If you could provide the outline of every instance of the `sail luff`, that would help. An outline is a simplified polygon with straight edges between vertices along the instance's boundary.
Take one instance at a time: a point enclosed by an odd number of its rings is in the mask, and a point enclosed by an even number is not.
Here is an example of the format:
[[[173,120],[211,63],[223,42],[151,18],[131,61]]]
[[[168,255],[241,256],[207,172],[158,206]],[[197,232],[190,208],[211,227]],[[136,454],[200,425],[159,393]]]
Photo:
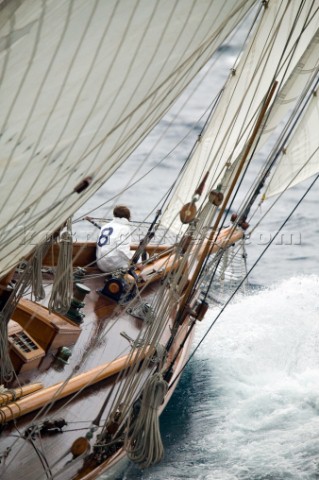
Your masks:
[[[279,87],[279,91],[269,116],[259,143],[259,149],[263,146],[271,134],[274,133],[279,123],[286,113],[298,107],[311,88],[317,75],[319,66],[318,48],[319,46],[319,29],[317,29],[311,41],[307,47],[304,54],[300,58],[296,66],[285,83]]]
[[[267,186],[265,193],[266,198],[282,192],[305,180],[315,174],[319,172],[319,141],[316,128],[313,127],[319,123],[319,111],[318,88],[312,92],[306,108],[301,117],[292,137],[288,140],[282,149],[280,157],[277,162]]]
[[[202,173],[209,168],[211,173],[207,185],[207,190],[216,187],[222,175],[225,168],[239,156],[251,131],[261,101],[271,82],[276,78],[281,85],[285,84],[307,48],[317,29],[318,21],[318,10],[311,1],[304,2],[300,5],[294,2],[282,2],[274,0],[268,3],[259,20],[242,57],[230,76],[222,93],[221,99],[192,156],[169,204],[162,223],[167,226],[173,223],[173,229],[177,230],[180,226],[172,221],[178,211],[191,195],[192,190],[200,181]],[[286,104],[280,110],[280,118],[285,115],[291,105]]]
[[[317,30],[299,61],[289,77],[279,89],[279,92],[268,116],[267,121],[257,146],[256,153],[258,154],[270,135],[274,133],[285,113],[292,109],[286,121],[285,126],[271,152],[256,187],[255,191],[242,217],[246,218],[247,214],[251,207],[254,200],[256,199],[270,174],[273,180],[268,181],[267,191],[263,195],[263,200],[277,193],[281,193],[285,190],[304,180],[313,174],[318,173],[315,165],[316,149],[315,145],[308,159],[302,157],[299,161],[299,167],[292,170],[290,165],[290,175],[286,172],[286,177],[282,174],[278,176],[275,172],[277,167],[282,173],[281,167],[287,162],[286,151],[286,146],[294,132],[297,124],[306,125],[307,121],[306,109],[311,106],[306,99],[310,100],[315,91],[318,84],[319,60],[318,52],[319,42],[319,28]],[[311,164],[311,168],[304,168]],[[271,191],[274,186],[274,192]],[[312,92],[309,96],[309,91]],[[303,138],[306,138],[305,133]]]

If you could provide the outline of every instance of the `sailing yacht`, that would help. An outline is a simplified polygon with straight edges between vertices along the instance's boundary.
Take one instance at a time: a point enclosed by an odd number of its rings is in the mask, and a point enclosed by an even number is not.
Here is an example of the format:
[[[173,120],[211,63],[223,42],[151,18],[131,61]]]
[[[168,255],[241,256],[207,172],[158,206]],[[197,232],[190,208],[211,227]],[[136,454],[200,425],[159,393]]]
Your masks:
[[[82,0],[5,0],[0,3],[1,53],[1,132],[0,375],[0,473],[2,479],[34,479],[89,480],[105,475],[113,479],[128,459],[144,469],[161,460],[164,455],[158,418],[167,404],[188,361],[196,322],[204,321],[216,273],[226,264],[235,262],[247,236],[259,226],[253,216],[260,203],[267,202],[273,209],[282,192],[318,173],[318,136],[314,127],[318,122],[319,6],[318,0],[175,0],[96,0],[89,2]],[[248,31],[244,45],[214,103],[206,123],[182,169],[160,206],[136,243],[131,243],[132,259],[128,267],[104,274],[96,264],[96,242],[74,242],[72,232],[73,216],[124,163],[199,72],[244,21]],[[250,186],[245,181],[246,171],[257,162],[258,170]],[[230,300],[250,272],[246,271]],[[102,220],[90,217],[99,228]]]

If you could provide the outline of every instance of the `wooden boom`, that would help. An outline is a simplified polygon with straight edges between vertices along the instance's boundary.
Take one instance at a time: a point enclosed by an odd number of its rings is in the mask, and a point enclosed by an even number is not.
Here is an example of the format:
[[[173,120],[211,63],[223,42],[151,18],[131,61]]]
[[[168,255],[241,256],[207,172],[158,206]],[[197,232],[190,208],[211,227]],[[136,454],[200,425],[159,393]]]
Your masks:
[[[91,385],[117,374],[126,368],[130,367],[135,363],[140,361],[153,354],[154,349],[150,347],[142,348],[119,358],[115,360],[96,367],[89,371],[78,375],[72,378],[67,382],[62,382],[43,389],[27,396],[15,402],[13,402],[4,407],[0,408],[0,424],[2,424],[38,409],[51,402],[59,400]]]
[[[15,389],[11,389],[7,391],[1,392],[0,397],[0,406],[2,406],[6,405],[12,401],[33,393],[43,388],[43,384],[39,383],[36,383],[32,384],[21,387]]]

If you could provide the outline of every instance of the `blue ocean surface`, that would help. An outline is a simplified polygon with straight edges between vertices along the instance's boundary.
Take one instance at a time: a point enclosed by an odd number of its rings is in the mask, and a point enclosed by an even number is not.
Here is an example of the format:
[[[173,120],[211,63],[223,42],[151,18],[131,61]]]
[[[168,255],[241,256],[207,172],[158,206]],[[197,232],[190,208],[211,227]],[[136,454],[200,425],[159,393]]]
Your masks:
[[[319,480],[319,323],[318,229],[317,209],[318,185],[316,184],[263,256],[249,276],[249,285],[227,307],[190,361],[168,406],[161,417],[161,428],[166,455],[161,463],[145,471],[130,464],[118,479],[168,480],[183,479],[214,480]],[[205,120],[205,111],[217,92],[238,53],[236,42],[231,42],[218,53],[217,59],[204,69],[200,78],[194,82],[172,110],[116,174],[79,213],[79,217],[89,214],[96,216],[110,217],[114,203],[125,203],[131,208],[134,220],[152,221],[155,212],[185,161]],[[306,181],[285,194],[269,213],[258,230],[247,240],[248,268],[252,265],[274,237],[277,230],[305,191],[310,182]],[[193,349],[198,344],[220,311],[220,306],[212,304],[206,317],[197,327]],[[89,238],[94,238],[96,231],[84,222],[78,222],[78,229]],[[257,166],[248,172],[248,181],[257,173]],[[266,202],[257,213],[260,217],[269,206]],[[219,67],[226,65],[226,74],[219,71]]]

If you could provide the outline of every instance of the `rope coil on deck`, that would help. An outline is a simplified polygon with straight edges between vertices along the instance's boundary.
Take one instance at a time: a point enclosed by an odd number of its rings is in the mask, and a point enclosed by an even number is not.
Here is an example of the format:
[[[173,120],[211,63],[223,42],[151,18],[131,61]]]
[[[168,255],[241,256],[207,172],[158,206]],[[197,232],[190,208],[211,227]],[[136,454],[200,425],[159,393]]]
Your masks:
[[[54,311],[61,314],[66,314],[70,307],[72,299],[73,272],[72,267],[72,245],[71,218],[67,222],[67,230],[61,234],[59,257],[54,282],[48,306],[50,312]]]
[[[42,268],[43,258],[46,253],[48,249],[48,245],[49,244],[45,243],[38,246],[35,252],[32,263],[32,289],[36,302],[45,298],[45,293],[43,285],[42,272]]]
[[[168,389],[168,384],[163,379],[161,373],[156,373],[147,381],[144,389],[139,412],[135,418],[131,418],[128,428],[128,433],[125,442],[125,448],[130,459],[142,468],[146,468],[158,462],[162,459],[164,451],[159,426],[159,418],[158,409],[163,402]]]
[[[31,278],[31,268],[28,262],[25,261],[20,263],[20,269],[18,269],[19,276],[11,286],[12,290],[9,297],[0,313],[0,384],[4,384],[11,381],[14,375],[14,371],[9,352],[8,329],[8,324],[13,312],[15,309],[22,295],[30,284]]]

